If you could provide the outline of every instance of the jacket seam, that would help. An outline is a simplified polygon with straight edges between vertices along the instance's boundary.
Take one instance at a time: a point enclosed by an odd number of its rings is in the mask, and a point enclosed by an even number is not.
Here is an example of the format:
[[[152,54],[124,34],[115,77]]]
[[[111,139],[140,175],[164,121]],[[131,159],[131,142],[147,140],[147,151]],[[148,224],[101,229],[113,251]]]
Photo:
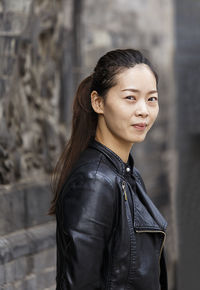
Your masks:
[[[123,202],[125,203],[125,207],[127,218],[129,230],[130,236],[130,250],[129,265],[127,278],[126,282],[127,286],[126,289],[130,289],[130,281],[131,279],[132,281],[135,270],[134,268],[133,270],[134,264],[133,262],[134,258],[134,242],[135,244],[134,237],[134,227],[132,219],[132,216],[130,211],[129,204],[126,203],[128,202]]]
[[[100,151],[101,153],[102,154],[103,154],[109,158],[110,160],[110,155],[109,157],[108,152],[112,154],[120,163],[123,173],[124,173],[124,165],[122,159],[113,151],[106,146],[98,142],[96,143],[96,147],[91,147],[94,148]]]
[[[99,160],[96,170],[95,175],[96,177],[98,175],[104,178],[105,178],[105,179],[112,187],[114,191],[113,183],[111,179],[107,176],[105,175],[99,170],[100,164],[103,160],[103,154],[101,154]]]
[[[101,160],[102,160],[102,156],[101,154],[99,160],[96,170],[96,174],[97,176],[97,172],[99,168]]]

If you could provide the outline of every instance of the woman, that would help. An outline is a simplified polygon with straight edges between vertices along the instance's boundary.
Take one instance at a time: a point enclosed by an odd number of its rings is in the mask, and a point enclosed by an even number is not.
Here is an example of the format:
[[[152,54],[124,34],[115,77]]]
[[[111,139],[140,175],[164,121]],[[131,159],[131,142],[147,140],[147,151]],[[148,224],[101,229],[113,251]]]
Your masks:
[[[134,162],[130,152],[133,144],[143,141],[156,118],[159,110],[158,101],[158,77],[151,64],[139,51],[131,49],[120,50],[118,49],[107,53],[99,60],[92,75],[83,80],[78,89],[75,98],[73,110],[73,123],[71,137],[56,167],[54,178],[55,194],[50,213],[56,214],[57,222],[57,289],[82,289],[86,290],[105,289],[163,290],[167,289],[167,276],[163,248],[167,223],[146,193],[144,184],[138,171],[134,166]]]

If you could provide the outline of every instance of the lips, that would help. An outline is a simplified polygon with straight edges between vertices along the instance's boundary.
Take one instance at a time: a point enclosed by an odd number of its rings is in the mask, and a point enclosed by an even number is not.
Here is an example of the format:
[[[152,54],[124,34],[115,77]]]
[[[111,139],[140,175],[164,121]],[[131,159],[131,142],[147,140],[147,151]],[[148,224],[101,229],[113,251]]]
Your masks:
[[[139,130],[143,130],[147,127],[147,123],[136,123],[132,125],[133,127]]]

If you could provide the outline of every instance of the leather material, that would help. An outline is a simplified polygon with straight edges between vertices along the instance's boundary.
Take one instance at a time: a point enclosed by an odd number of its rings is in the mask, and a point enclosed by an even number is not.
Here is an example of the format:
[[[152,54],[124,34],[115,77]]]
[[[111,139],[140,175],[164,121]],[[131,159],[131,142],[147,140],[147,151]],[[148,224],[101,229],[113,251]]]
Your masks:
[[[127,177],[127,171],[126,164],[111,150],[93,139],[82,154],[64,185],[59,197],[56,208],[57,228],[57,289],[84,290],[106,289],[121,290],[129,289],[138,290],[167,290],[167,273],[163,247],[167,223],[146,193],[143,181],[138,171],[134,166],[133,157],[129,155],[129,163],[133,165],[130,169],[130,175],[134,178],[136,185],[136,191],[131,185]]]

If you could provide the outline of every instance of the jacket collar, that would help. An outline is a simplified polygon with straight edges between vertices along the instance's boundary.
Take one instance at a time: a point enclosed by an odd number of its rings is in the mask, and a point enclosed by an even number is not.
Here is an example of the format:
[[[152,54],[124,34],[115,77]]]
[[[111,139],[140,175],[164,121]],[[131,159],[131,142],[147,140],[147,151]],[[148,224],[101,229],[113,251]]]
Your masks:
[[[131,154],[129,154],[129,158],[127,163],[123,162],[123,161],[117,154],[107,147],[94,139],[92,139],[89,144],[89,147],[95,148],[106,156],[117,171],[120,175],[125,176],[126,173],[129,172],[132,174],[133,174],[134,166],[134,162],[133,158]]]
[[[135,214],[134,227],[139,230],[149,230],[147,229],[166,231],[167,223],[165,219],[153,203],[147,194],[142,180],[138,171],[134,166],[134,162],[133,158],[131,154],[129,154],[129,159],[127,163],[124,163],[120,157],[110,149],[101,143],[93,139],[89,142],[89,147],[94,148],[104,154],[109,160],[115,169],[120,175],[124,176],[128,173],[126,168],[129,168],[129,174],[132,174],[136,181],[137,187],[141,198],[144,205],[147,210],[145,215],[138,214],[142,211],[140,210],[141,203],[136,199],[134,201],[134,210]],[[147,217],[146,215],[148,215],[148,219]]]

